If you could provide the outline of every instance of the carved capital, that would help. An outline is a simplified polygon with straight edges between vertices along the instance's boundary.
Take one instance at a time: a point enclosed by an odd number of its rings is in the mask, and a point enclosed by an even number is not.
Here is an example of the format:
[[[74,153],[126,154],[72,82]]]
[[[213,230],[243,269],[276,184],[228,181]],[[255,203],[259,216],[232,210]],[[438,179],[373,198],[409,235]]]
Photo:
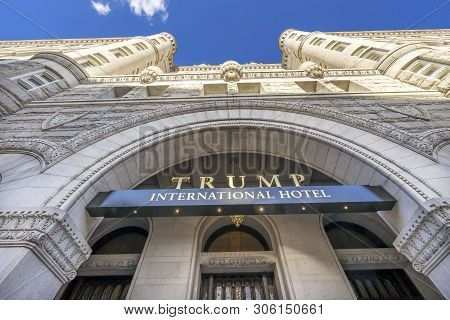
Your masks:
[[[22,246],[30,249],[43,260],[46,265],[52,270],[61,281],[65,282],[74,279],[76,275],[76,271],[89,255],[91,250],[84,238],[77,235],[75,231],[77,229],[62,210],[54,208],[41,208],[37,209],[16,210],[0,209],[0,246],[7,247],[18,247]]]
[[[434,268],[434,267],[448,255],[449,251],[450,209],[450,199],[445,198],[431,200],[425,203],[422,208],[419,208],[411,220],[409,225],[400,233],[394,243],[394,246],[412,262],[414,269],[428,275]]]

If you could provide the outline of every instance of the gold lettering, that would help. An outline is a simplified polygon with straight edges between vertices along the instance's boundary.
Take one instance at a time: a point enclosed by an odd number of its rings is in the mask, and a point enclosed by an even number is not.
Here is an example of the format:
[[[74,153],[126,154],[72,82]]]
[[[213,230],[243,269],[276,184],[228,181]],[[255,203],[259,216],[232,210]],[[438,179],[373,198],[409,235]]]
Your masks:
[[[259,186],[262,187],[263,187],[263,182],[267,187],[271,187],[275,182],[275,184],[277,187],[281,187],[281,185],[279,181],[279,175],[273,175],[271,180],[270,182],[264,177],[260,175],[257,175],[257,177],[259,180]]]
[[[172,183],[176,183],[177,185],[176,184],[176,189],[181,189],[181,186],[183,182],[188,182],[190,181],[190,177],[172,177],[172,180],[171,178]]]
[[[201,189],[205,188],[205,184],[208,188],[214,188],[214,185],[213,187],[212,183],[214,180],[214,178],[212,177],[200,177],[200,187]]]
[[[306,178],[302,175],[298,174],[290,174],[289,176],[293,181],[295,186],[300,186],[301,184],[305,179]]]
[[[228,180],[229,187],[232,188],[243,188],[245,185],[245,176],[239,176],[241,181],[241,185],[237,187],[235,186],[234,181],[235,176],[227,176]]]

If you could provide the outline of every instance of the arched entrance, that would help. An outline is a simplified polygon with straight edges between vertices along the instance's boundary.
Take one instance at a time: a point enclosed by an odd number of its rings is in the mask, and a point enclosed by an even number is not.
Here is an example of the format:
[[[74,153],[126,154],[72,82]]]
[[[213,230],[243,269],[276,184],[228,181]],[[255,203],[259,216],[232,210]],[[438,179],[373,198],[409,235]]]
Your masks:
[[[67,213],[80,237],[89,238],[99,224],[99,219],[89,217],[84,209],[98,192],[134,188],[152,176],[183,162],[211,154],[240,153],[254,153],[294,160],[343,184],[381,185],[399,201],[393,211],[378,213],[388,224],[395,234],[399,234],[411,219],[418,208],[431,198],[442,195],[432,185],[411,170],[408,163],[396,157],[400,154],[420,155],[372,133],[344,124],[342,119],[337,122],[293,111],[250,108],[223,108],[212,109],[152,119],[151,124],[144,124],[134,127],[129,126],[114,132],[107,138],[103,138],[70,156],[62,163],[56,163],[41,174],[62,175],[61,184],[37,194],[33,201],[38,205],[57,208]],[[153,222],[162,236],[166,237],[165,245],[171,245],[165,250],[160,246],[152,249],[157,258],[150,263],[182,263],[183,269],[175,284],[169,284],[173,296],[166,295],[156,284],[153,291],[139,291],[140,282],[131,283],[143,298],[158,294],[163,298],[193,298],[193,285],[189,280],[194,269],[196,229],[203,219],[182,217],[175,222],[165,218]],[[286,277],[288,297],[296,298],[307,297],[306,292],[314,291],[295,283],[309,282],[301,277],[290,279]],[[303,229],[306,221],[291,223],[284,217],[276,217],[270,222],[278,226],[274,233],[296,227],[298,232],[308,233],[310,229]],[[431,257],[426,256],[415,262],[416,270],[422,270]],[[399,247],[403,248],[412,234],[405,234],[399,240]],[[84,259],[80,258],[69,266],[71,271],[77,269]],[[181,251],[182,257],[169,262],[167,256]],[[290,250],[294,245],[297,258],[302,249],[300,243],[288,245]],[[312,224],[321,226],[315,216],[304,218]],[[408,258],[415,261],[422,253],[409,252]],[[163,280],[168,283],[171,275],[179,267],[175,267]],[[279,234],[280,241],[288,243],[292,240]],[[80,163],[80,166],[67,166],[68,163]],[[345,281],[336,277],[329,281]],[[380,145],[387,151],[380,153]],[[173,241],[172,236],[178,236],[177,241]]]

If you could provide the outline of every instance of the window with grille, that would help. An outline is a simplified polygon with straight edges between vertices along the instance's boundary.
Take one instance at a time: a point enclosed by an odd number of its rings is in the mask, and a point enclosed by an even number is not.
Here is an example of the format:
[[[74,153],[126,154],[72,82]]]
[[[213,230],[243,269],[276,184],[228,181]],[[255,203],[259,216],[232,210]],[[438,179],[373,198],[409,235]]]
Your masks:
[[[200,300],[276,300],[277,296],[273,273],[251,273],[247,274],[204,274],[201,281],[200,296]]]
[[[124,300],[127,294],[132,278],[131,276],[121,277],[105,277],[99,276],[97,277],[78,277],[70,283],[62,298],[64,300]]]
[[[358,298],[362,300],[393,300],[424,299],[404,271],[400,269],[393,269],[391,270],[368,270],[346,271],[347,276]]]

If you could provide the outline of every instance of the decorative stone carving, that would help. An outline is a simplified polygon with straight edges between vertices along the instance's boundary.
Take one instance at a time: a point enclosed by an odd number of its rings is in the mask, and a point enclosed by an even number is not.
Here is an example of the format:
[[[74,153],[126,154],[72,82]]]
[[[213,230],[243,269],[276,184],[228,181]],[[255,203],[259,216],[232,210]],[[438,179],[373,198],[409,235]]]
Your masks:
[[[243,67],[243,73],[240,79],[251,79],[280,78],[284,79],[293,78],[305,77],[307,76],[306,72],[297,70],[282,71],[258,70],[250,69],[248,70]],[[163,82],[181,81],[202,80],[218,80],[222,79],[222,74],[220,70],[216,70],[218,71],[213,73],[175,74],[168,73],[159,75],[158,81]],[[381,74],[378,70],[368,69],[331,70],[325,69],[323,71],[324,77],[337,77],[360,76],[376,76]],[[128,75],[130,76],[101,76],[91,77],[85,80],[84,83],[117,83],[140,82],[140,76]]]
[[[0,246],[24,246],[28,247],[41,257],[51,270],[58,276],[61,281],[66,282],[74,279],[76,275],[76,271],[89,255],[91,250],[85,240],[73,232],[76,228],[71,221],[64,217],[65,213],[57,209],[38,209],[34,210],[30,209],[26,209],[22,211],[16,210],[6,210],[4,209],[0,211]]]
[[[306,72],[307,76],[311,78],[315,78],[316,79],[325,77],[324,76],[324,69],[319,65],[318,64],[311,61],[309,61],[301,64],[299,68],[299,71],[303,71]]]
[[[419,119],[429,121],[431,118],[430,114],[418,105],[401,104],[395,105],[388,105],[380,104],[380,106],[388,110],[402,114],[410,117]]]
[[[375,249],[337,249],[336,253],[342,265],[350,265],[373,264],[398,264],[403,263],[408,261],[405,256],[400,253],[395,249],[391,248],[379,248]]]
[[[382,123],[351,114],[339,112],[325,107],[294,102],[278,101],[244,100],[231,100],[226,102],[217,101],[187,104],[180,104],[130,116],[116,122],[107,124],[82,133],[59,144],[42,139],[14,138],[0,141],[0,150],[19,150],[35,154],[47,165],[57,162],[73,152],[116,133],[141,124],[172,116],[195,112],[225,109],[243,109],[241,108],[271,110],[297,113],[310,115],[338,122],[376,134],[400,144],[432,159],[434,148],[450,138],[450,129],[437,129],[424,136],[420,136],[395,128],[391,125]]]
[[[5,140],[0,140],[0,151],[4,150],[7,151],[17,151],[21,152],[30,153],[37,157],[43,164],[49,164],[57,161],[69,155],[71,152],[59,144],[46,140],[42,139],[28,138],[12,138]]]
[[[224,81],[229,82],[236,82],[240,80],[242,76],[243,72],[243,70],[240,64],[234,61],[228,61],[223,64],[222,65],[220,69],[222,74],[221,75]]]
[[[398,236],[393,245],[412,262],[414,269],[425,274],[429,274],[438,263],[447,256],[450,250],[449,232],[450,230],[450,199],[441,198],[432,200],[424,204],[423,208],[419,208],[413,218],[410,226],[405,228]]]
[[[83,117],[89,113],[89,111],[84,112],[80,111],[82,112],[57,112],[55,113],[43,122],[42,126],[42,130],[46,131],[63,125],[77,120]]]
[[[132,275],[134,272],[138,264],[140,258],[140,254],[119,254],[117,255],[91,255],[88,260],[83,263],[79,269],[78,272],[79,275],[105,275],[110,273],[116,275]]]
[[[270,265],[275,263],[271,258],[264,256],[235,256],[231,257],[210,257],[202,261],[202,265],[215,266],[225,267],[248,266],[265,266]]]
[[[156,66],[149,66],[141,72],[140,77],[140,82],[144,84],[148,84],[153,82],[157,80],[158,76],[164,72],[158,67]]]

